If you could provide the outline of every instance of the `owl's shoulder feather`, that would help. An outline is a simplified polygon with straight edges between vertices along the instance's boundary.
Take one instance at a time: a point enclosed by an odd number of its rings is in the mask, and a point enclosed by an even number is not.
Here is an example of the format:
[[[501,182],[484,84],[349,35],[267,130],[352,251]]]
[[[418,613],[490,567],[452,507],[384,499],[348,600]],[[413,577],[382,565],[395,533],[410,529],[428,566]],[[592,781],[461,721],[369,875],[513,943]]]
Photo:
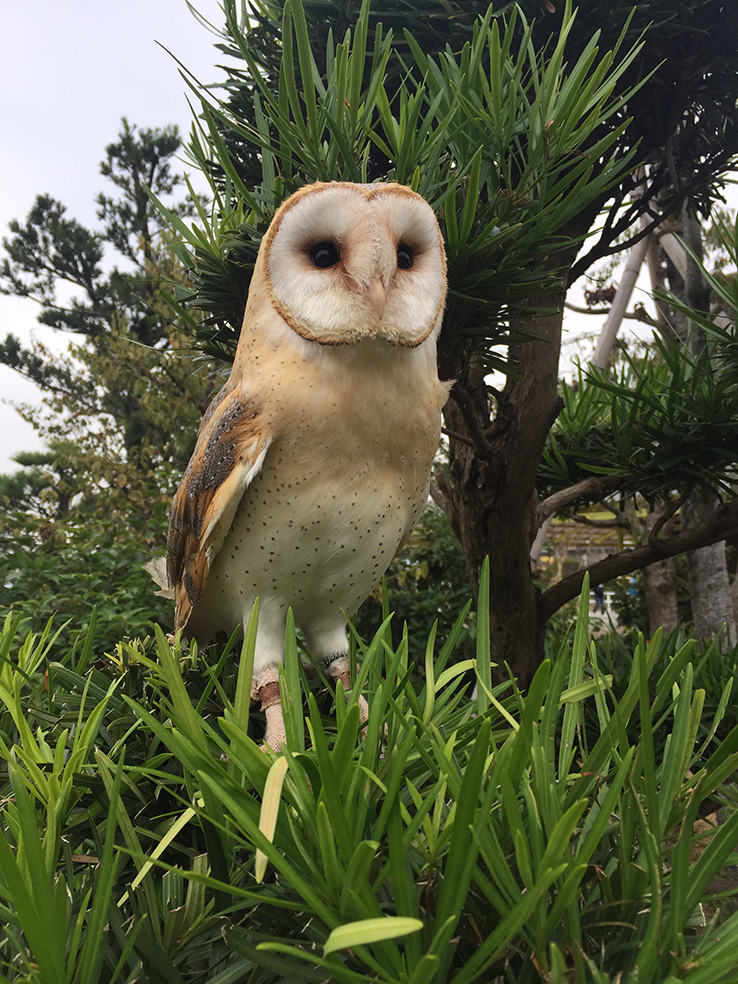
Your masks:
[[[182,628],[188,620],[192,607],[203,595],[210,567],[230,528],[244,493],[259,472],[272,439],[258,403],[243,387],[226,385],[213,401],[201,423],[195,449],[172,505],[167,548],[167,576],[175,596],[175,628]]]

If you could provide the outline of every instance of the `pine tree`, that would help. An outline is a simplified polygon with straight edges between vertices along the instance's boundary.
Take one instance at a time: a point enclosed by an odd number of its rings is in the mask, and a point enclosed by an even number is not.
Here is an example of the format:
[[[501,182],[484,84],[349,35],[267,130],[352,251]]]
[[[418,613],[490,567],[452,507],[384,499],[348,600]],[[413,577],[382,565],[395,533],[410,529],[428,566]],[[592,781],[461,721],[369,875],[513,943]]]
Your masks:
[[[4,582],[3,605],[22,605],[28,614],[46,618],[57,610],[62,617],[74,615],[77,631],[85,625],[95,604],[107,624],[100,638],[111,647],[121,635],[149,631],[152,618],[168,624],[171,614],[140,565],[164,547],[170,500],[191,452],[197,427],[218,377],[199,363],[190,345],[190,320],[174,315],[165,298],[184,273],[168,243],[171,233],[146,191],[170,197],[182,182],[172,170],[172,157],[181,145],[176,129],[138,130],[124,121],[117,141],[107,147],[101,171],[115,186],[116,194],[97,197],[101,231],[90,231],[68,215],[62,203],[40,194],[24,223],[12,222],[0,271],[0,290],[40,303],[39,322],[74,336],[62,358],[38,345],[27,349],[11,334],[0,345],[0,360],[39,385],[43,395],[42,408],[22,411],[47,441],[49,452],[16,458],[23,470],[0,481],[0,577]],[[191,201],[173,206],[173,215],[188,215]],[[121,265],[110,266],[110,252]]]

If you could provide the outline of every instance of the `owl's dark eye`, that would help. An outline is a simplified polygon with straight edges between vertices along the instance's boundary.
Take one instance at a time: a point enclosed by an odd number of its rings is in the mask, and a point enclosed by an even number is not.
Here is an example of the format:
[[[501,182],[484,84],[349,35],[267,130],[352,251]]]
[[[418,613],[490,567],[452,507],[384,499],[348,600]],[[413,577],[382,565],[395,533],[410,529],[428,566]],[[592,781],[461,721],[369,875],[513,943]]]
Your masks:
[[[397,248],[397,265],[399,269],[407,270],[412,268],[414,264],[414,257],[412,248],[404,243],[400,243]]]
[[[339,250],[335,243],[328,241],[322,241],[313,245],[309,250],[309,254],[312,264],[319,269],[327,269],[333,266],[339,262],[340,258]]]

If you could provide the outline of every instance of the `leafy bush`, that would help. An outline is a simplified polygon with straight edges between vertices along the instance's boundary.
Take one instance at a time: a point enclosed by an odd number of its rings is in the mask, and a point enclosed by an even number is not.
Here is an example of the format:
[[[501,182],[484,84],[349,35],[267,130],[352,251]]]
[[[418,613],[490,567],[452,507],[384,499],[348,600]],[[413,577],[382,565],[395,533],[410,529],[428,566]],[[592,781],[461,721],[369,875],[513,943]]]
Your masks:
[[[738,764],[738,727],[715,741],[729,694],[705,715],[705,691],[694,682],[711,664],[693,666],[694,645],[673,645],[662,667],[662,640],[638,638],[621,688],[587,639],[587,585],[572,638],[538,671],[526,695],[511,685],[490,689],[486,611],[478,611],[477,698],[469,701],[461,684],[470,661],[452,662],[465,611],[439,651],[430,632],[421,684],[408,657],[408,633],[394,646],[386,620],[367,647],[356,640],[362,658],[356,683],[345,698],[303,670],[291,626],[282,680],[288,744],[280,756],[259,749],[262,723],[248,705],[256,618],[238,655],[230,646],[213,658],[171,646],[159,629],[154,643],[122,643],[107,663],[96,657],[92,627],[85,647],[51,663],[52,629],[24,637],[20,620],[7,619],[0,640],[0,699],[2,703],[3,806],[0,845],[0,969],[6,981],[121,981],[398,982],[633,982],[711,984],[735,980],[738,915],[705,921],[701,906],[713,878],[731,860],[738,838],[738,813],[732,812],[695,858],[693,828],[702,806],[732,778]],[[369,719],[362,728],[357,697],[369,693]]]
[[[43,624],[54,614],[60,622],[69,620],[70,624],[62,630],[60,642],[68,646],[75,641],[82,645],[95,608],[97,612],[96,646],[101,651],[112,651],[122,636],[143,637],[150,633],[153,621],[168,622],[172,603],[156,596],[150,575],[143,570],[142,564],[151,557],[140,544],[130,536],[130,528],[118,531],[98,521],[90,521],[87,525],[81,524],[57,531],[57,536],[44,542],[37,542],[29,535],[27,542],[20,536],[8,551],[0,552],[0,585],[2,589],[0,617],[4,617],[11,609],[20,610],[37,625]]]
[[[718,740],[725,739],[738,723],[738,706],[732,696],[738,685],[738,647],[723,648],[723,638],[719,637],[711,642],[704,651],[700,651],[695,640],[688,638],[684,628],[680,628],[668,636],[659,638],[657,649],[648,683],[649,699],[652,704],[656,699],[662,679],[680,653],[688,652],[695,679],[704,693],[703,715],[699,723],[698,735],[704,739],[714,729]],[[633,664],[640,634],[636,631],[625,637],[614,632],[594,639],[601,670],[612,678],[611,688],[615,699],[620,700],[625,693],[633,674]],[[656,742],[663,746],[671,733],[672,717],[668,713],[661,721],[655,737]],[[629,725],[631,740],[637,740],[640,723],[635,714]],[[595,714],[585,712],[596,732],[599,726]]]

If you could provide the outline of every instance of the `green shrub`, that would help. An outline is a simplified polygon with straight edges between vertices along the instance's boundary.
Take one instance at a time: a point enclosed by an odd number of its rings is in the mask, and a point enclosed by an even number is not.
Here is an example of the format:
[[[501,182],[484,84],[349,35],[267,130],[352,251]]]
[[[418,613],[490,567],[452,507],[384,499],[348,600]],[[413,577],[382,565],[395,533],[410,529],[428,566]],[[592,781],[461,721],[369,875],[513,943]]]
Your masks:
[[[423,682],[409,660],[407,632],[394,647],[386,620],[367,647],[360,643],[360,671],[347,700],[304,672],[291,627],[282,681],[288,740],[284,754],[265,753],[258,747],[262,723],[249,709],[255,618],[238,655],[228,646],[215,662],[197,652],[184,653],[157,629],[156,654],[144,644],[122,644],[107,665],[93,658],[93,641],[62,663],[48,663],[51,629],[22,639],[20,622],[6,621],[0,645],[5,771],[0,849],[0,970],[7,981],[305,982],[310,981],[463,984],[592,981],[712,984],[737,980],[738,917],[717,915],[706,925],[702,905],[714,876],[731,860],[738,838],[738,812],[730,813],[696,860],[689,856],[699,809],[731,779],[738,763],[738,727],[716,740],[729,692],[707,716],[701,678],[711,661],[694,661],[694,645],[673,646],[664,662],[661,639],[637,640],[622,687],[602,665],[587,637],[587,585],[572,639],[539,669],[527,695],[509,685],[490,690],[485,610],[477,612],[477,699],[468,700],[461,682],[469,665],[452,661],[466,611],[438,651],[433,631],[427,640]],[[369,693],[369,718],[363,730],[356,697]]]

